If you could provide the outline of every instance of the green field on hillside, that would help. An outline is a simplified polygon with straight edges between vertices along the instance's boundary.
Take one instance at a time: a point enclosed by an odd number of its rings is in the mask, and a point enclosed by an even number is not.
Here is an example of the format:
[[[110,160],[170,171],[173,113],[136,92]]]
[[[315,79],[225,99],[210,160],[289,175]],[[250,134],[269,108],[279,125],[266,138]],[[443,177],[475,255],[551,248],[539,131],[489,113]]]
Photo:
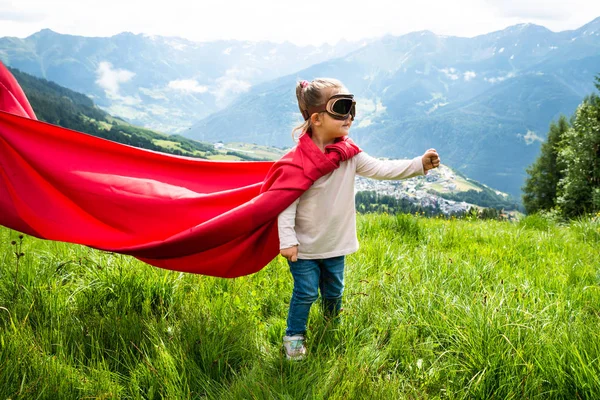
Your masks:
[[[328,325],[315,305],[309,319],[308,358],[300,362],[287,362],[280,346],[293,282],[286,263],[279,257],[257,274],[235,279],[224,279],[160,270],[130,257],[69,244],[40,240],[0,227],[0,398],[7,399],[420,399],[600,399],[600,216],[562,225],[536,216],[529,216],[518,222],[430,219],[408,215],[358,215],[360,250],[347,258],[345,295],[341,322],[338,326]]]

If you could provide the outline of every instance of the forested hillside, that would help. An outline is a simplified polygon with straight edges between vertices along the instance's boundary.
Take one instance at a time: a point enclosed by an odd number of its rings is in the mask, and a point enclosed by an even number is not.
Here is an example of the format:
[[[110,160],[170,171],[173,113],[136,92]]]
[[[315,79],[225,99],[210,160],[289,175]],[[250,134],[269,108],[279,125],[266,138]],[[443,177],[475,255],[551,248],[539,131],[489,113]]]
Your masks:
[[[38,78],[15,69],[9,68],[25,92],[39,120],[132,146],[179,155],[183,155],[204,158],[217,153],[213,145],[203,143],[176,135],[169,136],[134,126],[122,120],[111,116],[96,106],[92,100],[85,95],[63,87],[53,82]]]

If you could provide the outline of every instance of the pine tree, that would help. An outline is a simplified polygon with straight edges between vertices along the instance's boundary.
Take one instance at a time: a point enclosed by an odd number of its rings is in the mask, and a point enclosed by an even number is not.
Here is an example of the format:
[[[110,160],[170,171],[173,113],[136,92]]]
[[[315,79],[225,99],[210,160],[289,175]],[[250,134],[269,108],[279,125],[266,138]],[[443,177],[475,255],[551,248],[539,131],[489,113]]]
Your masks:
[[[527,213],[533,213],[543,210],[549,210],[555,207],[556,203],[558,183],[562,179],[564,167],[558,159],[558,155],[563,137],[569,128],[569,124],[565,116],[560,116],[558,123],[552,122],[548,134],[547,141],[541,145],[540,155],[532,165],[527,170],[528,177],[523,188],[523,204]]]

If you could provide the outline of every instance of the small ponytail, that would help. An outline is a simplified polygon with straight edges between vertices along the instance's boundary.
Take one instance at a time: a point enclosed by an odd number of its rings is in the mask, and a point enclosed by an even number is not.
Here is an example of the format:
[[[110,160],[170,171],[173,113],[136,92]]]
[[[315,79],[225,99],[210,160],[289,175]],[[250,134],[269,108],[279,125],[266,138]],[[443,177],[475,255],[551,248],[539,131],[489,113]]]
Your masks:
[[[305,80],[298,82],[296,86],[296,93],[298,104],[298,106],[304,122],[292,129],[292,140],[297,141],[304,133],[311,132],[310,114],[308,116],[308,108],[317,106],[324,103],[327,99],[324,99],[326,89],[336,89],[340,90],[344,88],[344,86],[339,80],[331,78],[317,78],[310,82]],[[300,131],[300,134],[296,135],[296,131]]]

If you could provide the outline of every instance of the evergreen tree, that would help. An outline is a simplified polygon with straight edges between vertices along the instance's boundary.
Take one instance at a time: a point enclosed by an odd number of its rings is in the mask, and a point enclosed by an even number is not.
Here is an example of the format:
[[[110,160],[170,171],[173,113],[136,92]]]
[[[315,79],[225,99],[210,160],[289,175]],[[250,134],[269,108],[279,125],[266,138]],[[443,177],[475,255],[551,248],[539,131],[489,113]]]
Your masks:
[[[569,128],[569,124],[565,116],[560,116],[558,123],[552,122],[548,134],[547,141],[541,145],[540,155],[532,165],[527,170],[528,177],[523,188],[523,204],[527,213],[533,213],[543,210],[549,210],[555,207],[556,203],[558,183],[562,179],[564,167],[558,158],[558,154],[560,150],[560,145],[565,134]]]
[[[572,218],[584,213],[600,211],[600,97],[591,94],[577,109],[572,126],[564,136],[558,160],[566,166],[564,175],[559,184],[559,194],[557,202],[564,216]]]

